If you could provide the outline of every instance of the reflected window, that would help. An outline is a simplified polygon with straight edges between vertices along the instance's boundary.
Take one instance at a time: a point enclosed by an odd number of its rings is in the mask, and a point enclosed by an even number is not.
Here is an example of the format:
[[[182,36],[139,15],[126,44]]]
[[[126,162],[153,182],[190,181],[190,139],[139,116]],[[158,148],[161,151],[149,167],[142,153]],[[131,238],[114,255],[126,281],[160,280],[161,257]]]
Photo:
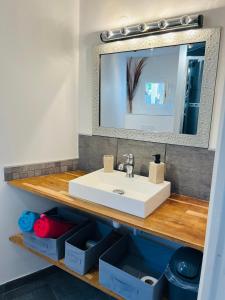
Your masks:
[[[165,83],[161,82],[159,83],[151,82],[150,82],[145,84],[145,103],[148,104],[164,104],[165,100]]]

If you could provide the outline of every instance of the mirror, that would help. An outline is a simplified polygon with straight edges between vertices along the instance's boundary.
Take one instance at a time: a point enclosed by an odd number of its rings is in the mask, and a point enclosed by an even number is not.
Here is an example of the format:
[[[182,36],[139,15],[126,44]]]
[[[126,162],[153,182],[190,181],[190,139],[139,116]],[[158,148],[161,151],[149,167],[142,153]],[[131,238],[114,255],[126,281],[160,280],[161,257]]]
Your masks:
[[[101,76],[100,80],[101,84],[100,95],[100,126],[107,127],[142,130],[148,130],[152,132],[175,132],[183,134],[197,134],[201,89],[205,55],[205,42],[197,43],[125,52],[106,54],[101,55],[100,60]]]
[[[109,43],[98,47],[96,53],[96,60],[95,71],[97,75],[95,85],[95,98],[93,104],[93,134],[150,141],[202,147],[208,147],[209,134],[216,76],[220,31],[219,29],[199,29],[188,31],[157,35],[128,41]]]

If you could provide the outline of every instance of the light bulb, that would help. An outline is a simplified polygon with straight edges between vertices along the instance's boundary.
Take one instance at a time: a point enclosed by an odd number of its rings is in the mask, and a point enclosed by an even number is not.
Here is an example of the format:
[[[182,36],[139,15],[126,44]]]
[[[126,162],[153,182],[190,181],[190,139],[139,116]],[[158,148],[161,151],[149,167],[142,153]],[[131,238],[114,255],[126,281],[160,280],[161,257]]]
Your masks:
[[[124,27],[125,28],[121,28],[120,33],[123,35],[127,35],[129,32],[128,28]]]
[[[113,36],[113,32],[110,30],[108,31],[106,31],[105,34],[108,39],[109,39]]]
[[[161,20],[158,22],[158,26],[160,29],[164,29],[167,28],[168,24],[169,23],[165,20]]]
[[[143,24],[139,24],[138,26],[138,30],[141,32],[145,32],[147,30],[147,26],[144,22]]]
[[[187,16],[182,16],[180,19],[181,26],[182,25],[188,25],[191,21],[191,20],[190,16],[189,16],[185,15]]]

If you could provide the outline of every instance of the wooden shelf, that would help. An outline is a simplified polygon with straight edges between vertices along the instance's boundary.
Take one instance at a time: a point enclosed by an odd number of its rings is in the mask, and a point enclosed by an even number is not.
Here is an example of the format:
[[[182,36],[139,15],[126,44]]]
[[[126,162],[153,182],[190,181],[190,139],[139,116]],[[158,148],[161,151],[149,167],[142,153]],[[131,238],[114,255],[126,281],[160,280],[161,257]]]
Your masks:
[[[13,180],[9,182],[10,185],[52,200],[57,202],[91,214],[110,219],[129,226],[134,227],[145,232],[161,237],[190,246],[197,249],[204,250],[204,245],[206,228],[208,211],[208,203],[209,202],[193,198],[174,194],[169,198],[157,209],[149,216],[144,219],[113,209],[87,201],[71,197],[68,193],[68,183],[69,181],[85,174],[83,171],[74,171],[44,176]]]
[[[97,269],[95,269],[88,273],[83,276],[71,270],[64,264],[64,260],[62,260],[56,261],[26,246],[23,241],[23,237],[21,233],[16,235],[12,236],[8,239],[12,242],[22,248],[40,257],[45,260],[49,263],[56,266],[61,269],[80,279],[81,280],[86,282],[92,286],[111,296],[115,298],[116,299],[121,300],[124,299],[104,287],[99,283],[99,273]]]

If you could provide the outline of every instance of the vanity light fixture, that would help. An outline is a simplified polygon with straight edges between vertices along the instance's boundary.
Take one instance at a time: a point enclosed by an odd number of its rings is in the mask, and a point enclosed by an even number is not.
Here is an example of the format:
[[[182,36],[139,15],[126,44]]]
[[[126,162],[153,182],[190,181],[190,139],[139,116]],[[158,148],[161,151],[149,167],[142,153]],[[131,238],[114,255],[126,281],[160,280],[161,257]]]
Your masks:
[[[153,34],[157,34],[174,31],[179,30],[184,30],[188,29],[201,28],[203,25],[203,15],[198,15],[186,15],[174,18],[164,19],[154,22],[148,22],[135,25],[128,26],[121,28],[102,32],[100,36],[103,42],[109,42],[113,41],[126,39],[145,36]]]

